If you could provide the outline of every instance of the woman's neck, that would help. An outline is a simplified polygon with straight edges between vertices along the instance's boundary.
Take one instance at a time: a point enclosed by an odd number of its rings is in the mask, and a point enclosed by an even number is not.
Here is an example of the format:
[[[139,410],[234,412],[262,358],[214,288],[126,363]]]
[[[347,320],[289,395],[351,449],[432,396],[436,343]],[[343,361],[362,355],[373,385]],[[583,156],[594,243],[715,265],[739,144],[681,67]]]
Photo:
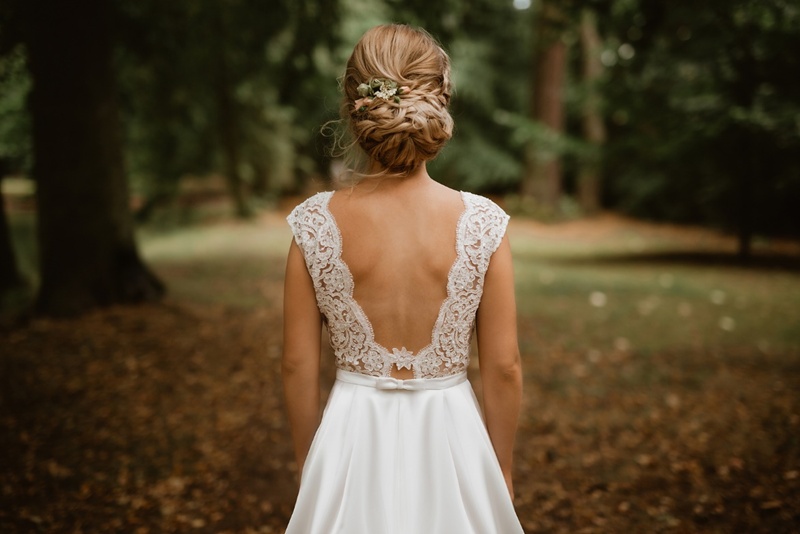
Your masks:
[[[399,190],[412,189],[429,182],[433,181],[427,172],[425,163],[422,163],[420,166],[409,174],[404,176],[379,176],[381,169],[375,171],[376,176],[372,176],[365,178],[356,184],[350,189],[354,192],[365,193],[380,191],[386,192]]]

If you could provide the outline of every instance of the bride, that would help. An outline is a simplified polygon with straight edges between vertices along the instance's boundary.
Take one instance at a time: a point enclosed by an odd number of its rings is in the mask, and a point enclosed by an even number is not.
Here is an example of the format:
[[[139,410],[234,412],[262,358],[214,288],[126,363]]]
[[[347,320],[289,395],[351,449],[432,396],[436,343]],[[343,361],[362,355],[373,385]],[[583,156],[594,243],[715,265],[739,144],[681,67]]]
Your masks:
[[[369,30],[354,47],[343,80],[342,119],[352,137],[351,153],[362,158],[350,167],[349,186],[310,197],[287,217],[294,236],[289,252],[285,282],[283,380],[297,463],[301,473],[299,495],[286,533],[409,534],[509,534],[523,532],[513,507],[512,455],[522,390],[511,256],[506,230],[508,216],[488,199],[442,186],[427,175],[426,162],[434,158],[452,135],[453,121],[447,109],[452,91],[448,56],[427,32],[403,25],[382,25]],[[326,326],[338,370],[324,413],[320,419],[320,381],[321,327]],[[473,331],[476,335],[483,400],[482,414],[466,374]]]

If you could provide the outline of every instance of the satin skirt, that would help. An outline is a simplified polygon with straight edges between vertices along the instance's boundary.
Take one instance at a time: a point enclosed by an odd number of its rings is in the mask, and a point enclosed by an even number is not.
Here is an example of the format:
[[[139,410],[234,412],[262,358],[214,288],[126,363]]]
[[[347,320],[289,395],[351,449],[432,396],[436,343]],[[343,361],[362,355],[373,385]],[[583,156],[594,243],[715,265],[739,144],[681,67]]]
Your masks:
[[[401,380],[373,377],[339,370],[302,473],[298,498],[286,534],[514,534],[523,532],[514,509],[474,393],[465,373],[445,378]]]

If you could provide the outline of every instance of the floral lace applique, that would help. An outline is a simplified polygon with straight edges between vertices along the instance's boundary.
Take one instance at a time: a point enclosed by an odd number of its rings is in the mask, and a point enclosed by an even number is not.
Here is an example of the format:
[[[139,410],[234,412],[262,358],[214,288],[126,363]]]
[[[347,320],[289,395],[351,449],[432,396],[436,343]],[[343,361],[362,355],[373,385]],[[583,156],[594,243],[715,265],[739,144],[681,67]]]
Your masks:
[[[456,258],[448,275],[447,296],[441,306],[431,336],[431,343],[415,354],[403,347],[389,350],[375,341],[372,325],[353,295],[354,283],[348,267],[341,257],[342,239],[335,220],[327,207],[333,192],[324,192],[311,197],[294,209],[287,219],[303,255],[314,285],[318,307],[324,316],[338,368],[373,376],[390,376],[393,367],[413,369],[415,378],[432,378],[452,375],[466,370],[469,363],[470,342],[483,290],[484,277],[492,255],[503,239],[509,216],[488,199],[466,192],[461,193],[465,208],[458,222],[456,230]]]
[[[396,348],[392,349],[392,354],[394,362],[398,369],[403,369],[403,368],[411,370],[414,362],[415,356],[412,352],[408,350],[404,347],[398,349]]]

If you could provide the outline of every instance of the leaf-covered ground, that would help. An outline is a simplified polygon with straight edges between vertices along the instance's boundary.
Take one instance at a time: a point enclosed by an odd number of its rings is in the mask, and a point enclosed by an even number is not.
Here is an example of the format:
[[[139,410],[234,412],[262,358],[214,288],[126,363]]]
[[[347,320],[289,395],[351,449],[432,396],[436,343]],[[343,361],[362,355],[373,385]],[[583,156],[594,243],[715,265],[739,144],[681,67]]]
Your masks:
[[[800,277],[796,244],[758,243],[758,249],[782,256],[744,269],[722,259],[733,247],[733,241],[702,230],[657,226],[606,217],[551,226],[515,219],[510,230],[515,255],[526,388],[516,462],[517,509],[527,532],[798,532],[800,523]],[[3,327],[0,340],[0,532],[281,532],[291,511],[297,486],[279,380],[281,281],[289,234],[279,214],[269,213],[249,223],[219,221],[141,235],[145,255],[172,291],[163,303],[99,311],[76,320],[39,320]],[[326,384],[333,376],[329,357],[325,366]]]

